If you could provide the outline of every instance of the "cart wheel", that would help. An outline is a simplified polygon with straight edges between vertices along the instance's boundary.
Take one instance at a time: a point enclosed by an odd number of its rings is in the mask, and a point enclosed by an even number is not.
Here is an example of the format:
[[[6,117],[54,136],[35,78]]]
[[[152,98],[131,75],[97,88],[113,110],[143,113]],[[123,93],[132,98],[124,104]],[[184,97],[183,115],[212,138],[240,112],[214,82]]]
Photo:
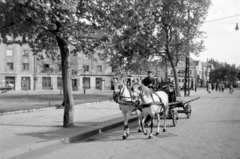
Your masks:
[[[172,116],[173,126],[175,127],[177,124],[178,118],[178,114],[176,110],[172,110]]]
[[[187,111],[186,116],[187,114],[187,118],[190,118],[192,109],[191,110],[191,105],[189,104],[187,104],[185,108],[185,111]]]

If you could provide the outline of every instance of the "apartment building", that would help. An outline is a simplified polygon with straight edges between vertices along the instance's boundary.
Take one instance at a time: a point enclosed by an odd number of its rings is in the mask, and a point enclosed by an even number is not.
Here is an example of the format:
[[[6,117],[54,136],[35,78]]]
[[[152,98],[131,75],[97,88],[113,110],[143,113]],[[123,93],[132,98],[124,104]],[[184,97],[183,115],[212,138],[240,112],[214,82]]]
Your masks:
[[[0,87],[11,86],[15,90],[58,90],[62,89],[62,82],[61,71],[53,73],[46,72],[42,71],[42,69],[37,59],[37,56],[32,54],[30,47],[27,45],[23,45],[21,46],[17,44],[10,45],[6,45],[2,43],[0,45]],[[72,88],[73,90],[92,89],[98,89],[102,90],[111,88],[111,80],[114,74],[111,67],[108,66],[106,59],[102,60],[96,57],[92,58],[82,53],[79,53],[72,56],[72,62],[74,66],[71,70]],[[85,66],[85,71],[83,67],[83,66]]]

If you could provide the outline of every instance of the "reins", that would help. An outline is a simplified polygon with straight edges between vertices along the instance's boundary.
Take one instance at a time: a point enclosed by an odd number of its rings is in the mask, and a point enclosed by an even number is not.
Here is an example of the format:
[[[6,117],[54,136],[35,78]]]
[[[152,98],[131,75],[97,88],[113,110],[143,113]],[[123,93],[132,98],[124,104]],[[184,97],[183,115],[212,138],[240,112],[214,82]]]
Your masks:
[[[163,104],[161,98],[158,96],[159,95],[154,92],[149,92],[153,102],[146,104],[141,104],[140,107],[143,108],[151,107],[153,105],[158,105],[159,107],[163,105],[161,104]],[[140,96],[140,99],[141,97],[143,101],[143,98],[146,94],[145,95],[143,90],[139,90],[140,92],[141,93],[135,92],[137,91],[131,90],[136,93]],[[160,102],[156,102],[154,101],[153,94],[154,94],[159,98]]]
[[[123,101],[115,100],[116,103],[123,105],[131,106],[135,108],[137,108],[136,106],[136,104],[137,106],[139,101],[135,102],[134,103],[133,98],[131,90],[129,90],[123,83],[124,87],[122,88],[121,88],[119,92],[116,92],[114,89],[113,94],[113,96],[118,97],[120,100],[125,99],[131,99],[131,101]],[[126,89],[129,93],[130,95],[130,97],[123,96],[122,94],[123,94]]]

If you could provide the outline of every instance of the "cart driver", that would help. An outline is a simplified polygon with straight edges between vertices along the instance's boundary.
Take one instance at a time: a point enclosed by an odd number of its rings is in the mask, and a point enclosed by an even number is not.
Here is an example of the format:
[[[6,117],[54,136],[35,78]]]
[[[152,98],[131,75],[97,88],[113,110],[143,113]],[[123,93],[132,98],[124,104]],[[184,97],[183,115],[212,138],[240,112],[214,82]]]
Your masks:
[[[154,89],[155,83],[155,79],[154,79],[152,71],[148,71],[148,73],[147,77],[143,79],[142,84],[143,82],[143,85],[147,86],[147,87],[152,89],[153,91]]]

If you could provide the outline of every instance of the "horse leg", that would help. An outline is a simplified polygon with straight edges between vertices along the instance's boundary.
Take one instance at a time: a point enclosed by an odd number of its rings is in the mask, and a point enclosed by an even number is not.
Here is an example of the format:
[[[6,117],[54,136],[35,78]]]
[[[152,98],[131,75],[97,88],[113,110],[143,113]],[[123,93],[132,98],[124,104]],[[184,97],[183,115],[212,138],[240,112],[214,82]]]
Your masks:
[[[128,125],[128,121],[131,115],[131,111],[129,111],[126,115],[127,119],[126,117],[126,123],[124,125],[126,126],[126,130],[127,138],[130,134]]]
[[[123,113],[124,115],[124,130],[123,139],[126,139],[129,135],[129,129],[128,124],[128,120],[131,114],[131,112],[126,112],[128,113]]]
[[[168,109],[165,105],[164,112],[164,123],[163,132],[164,132],[168,131],[166,129],[166,119],[168,111]]]
[[[156,135],[158,135],[160,131],[160,116],[158,112],[157,115],[157,130]]]
[[[145,130],[144,125],[146,117],[144,114],[141,124],[142,130],[145,136],[146,134],[147,136],[147,130]]]
[[[138,132],[142,132],[141,123],[141,115],[139,115],[137,110],[135,110],[135,112],[138,118],[138,125],[139,125],[137,129],[138,129]]]
[[[127,117],[126,113],[122,111],[122,113],[124,117],[124,128],[123,139],[126,139],[127,138],[126,131],[126,127],[128,126],[125,125],[127,118]]]
[[[152,139],[153,134],[152,136],[153,126],[153,118],[155,117],[151,116],[151,131],[149,137],[149,139]]]

